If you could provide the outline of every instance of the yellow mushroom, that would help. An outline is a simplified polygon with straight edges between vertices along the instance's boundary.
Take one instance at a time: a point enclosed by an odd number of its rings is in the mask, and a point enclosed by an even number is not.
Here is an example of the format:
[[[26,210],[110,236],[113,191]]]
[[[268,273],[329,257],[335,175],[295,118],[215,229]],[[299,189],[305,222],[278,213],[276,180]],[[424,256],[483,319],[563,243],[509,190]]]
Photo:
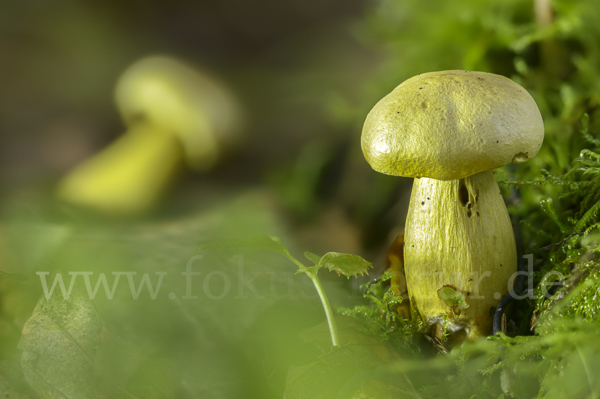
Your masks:
[[[155,56],[140,60],[123,73],[116,87],[116,103],[128,128],[127,132],[104,150],[79,166],[63,179],[58,186],[58,196],[66,201],[115,215],[134,214],[145,211],[154,204],[182,167],[187,167],[195,171],[204,172],[214,167],[239,140],[238,110],[234,100],[227,91],[214,81],[188,66],[174,59],[161,56]]]
[[[520,86],[508,78],[490,73],[463,71],[442,71],[418,75],[402,83],[373,108],[365,121],[361,139],[364,156],[374,170],[387,174],[415,178],[405,228],[405,270],[411,307],[418,312],[427,324],[441,323],[447,316],[449,332],[463,332],[469,339],[491,333],[490,308],[496,306],[498,299],[509,292],[508,281],[517,270],[517,257],[514,235],[508,213],[492,170],[511,162],[522,163],[536,155],[543,141],[544,133],[542,117],[532,97]],[[457,304],[440,293],[454,292],[462,302]]]

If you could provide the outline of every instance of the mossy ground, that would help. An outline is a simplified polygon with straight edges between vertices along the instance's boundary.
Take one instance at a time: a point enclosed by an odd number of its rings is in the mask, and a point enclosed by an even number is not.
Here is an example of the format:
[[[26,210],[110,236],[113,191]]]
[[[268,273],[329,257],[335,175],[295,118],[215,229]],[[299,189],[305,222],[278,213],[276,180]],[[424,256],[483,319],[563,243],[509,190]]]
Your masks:
[[[417,360],[396,363],[386,370],[400,378],[400,371],[412,376],[415,390],[408,397],[466,397],[488,398],[529,397],[552,398],[595,397],[600,393],[600,383],[596,374],[600,344],[600,261],[599,257],[600,161],[600,31],[597,21],[600,5],[595,1],[556,1],[549,3],[521,1],[495,1],[480,3],[469,0],[454,2],[437,1],[426,6],[419,3],[384,1],[372,11],[369,21],[359,32],[385,55],[387,62],[369,92],[383,94],[413,74],[446,69],[479,70],[504,74],[525,87],[538,103],[545,122],[545,142],[538,156],[526,164],[505,167],[496,173],[511,214],[520,219],[520,245],[533,262],[533,272],[526,283],[528,298],[513,302],[505,320],[507,333],[454,347],[447,355],[431,338],[420,340],[427,332],[417,323],[410,323],[389,311],[399,301],[381,286],[366,290],[372,305],[343,311],[365,322],[363,331],[394,343],[397,348],[411,346]]]

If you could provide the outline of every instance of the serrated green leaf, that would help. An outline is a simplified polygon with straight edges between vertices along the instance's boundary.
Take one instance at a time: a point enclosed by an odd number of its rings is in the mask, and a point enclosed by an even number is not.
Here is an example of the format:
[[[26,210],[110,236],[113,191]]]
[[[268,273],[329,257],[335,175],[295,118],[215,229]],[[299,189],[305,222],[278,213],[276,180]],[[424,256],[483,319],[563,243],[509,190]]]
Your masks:
[[[368,269],[372,267],[372,264],[361,257],[357,255],[348,254],[333,252],[329,252],[322,257],[319,264],[341,275],[348,277],[360,275],[368,273]]]
[[[466,303],[464,294],[459,290],[451,285],[445,285],[437,291],[438,297],[447,305],[452,308],[455,313],[460,314],[460,310],[468,308],[470,306]]]
[[[196,250],[224,249],[247,248],[252,248],[266,250],[272,252],[278,253],[286,257],[290,257],[291,256],[288,250],[278,237],[273,236],[261,235],[255,235],[241,240],[221,241],[209,242],[199,245]]]
[[[316,265],[309,267],[305,267],[296,271],[295,274],[305,273],[309,272],[315,275],[316,275],[318,271],[322,266],[320,265]]]
[[[322,257],[308,251],[307,251],[303,253],[305,257],[316,265],[318,265],[319,264]]]

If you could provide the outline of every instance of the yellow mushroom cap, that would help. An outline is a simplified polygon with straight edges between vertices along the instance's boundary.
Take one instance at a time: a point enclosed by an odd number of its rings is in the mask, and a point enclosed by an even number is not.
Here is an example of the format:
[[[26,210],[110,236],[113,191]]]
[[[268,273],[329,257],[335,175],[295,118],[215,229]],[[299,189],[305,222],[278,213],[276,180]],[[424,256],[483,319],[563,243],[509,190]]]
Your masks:
[[[375,105],[368,115],[363,128],[361,142],[364,156],[375,171],[391,175],[411,177],[425,177],[443,180],[459,179],[513,162],[518,163],[524,162],[536,155],[543,141],[544,135],[543,121],[536,103],[526,90],[508,78],[490,73],[465,71],[441,71],[422,74],[405,81]]]
[[[177,136],[181,143],[186,156],[186,162],[190,168],[199,171],[207,170],[220,160],[222,154],[239,141],[239,114],[236,102],[218,83],[175,59],[163,56],[152,56],[138,61],[126,70],[120,78],[116,88],[116,102],[126,123],[132,125],[141,120],[167,133],[171,133]]]

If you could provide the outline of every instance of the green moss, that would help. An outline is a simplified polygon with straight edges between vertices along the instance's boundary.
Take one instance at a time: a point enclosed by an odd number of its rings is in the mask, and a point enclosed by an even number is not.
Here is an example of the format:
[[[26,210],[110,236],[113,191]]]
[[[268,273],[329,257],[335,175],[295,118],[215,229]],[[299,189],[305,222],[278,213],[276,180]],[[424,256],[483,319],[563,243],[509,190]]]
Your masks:
[[[362,286],[367,304],[355,306],[354,308],[342,308],[338,310],[340,314],[351,317],[358,321],[357,328],[361,333],[378,337],[382,341],[390,342],[399,348],[403,348],[412,353],[418,353],[423,340],[422,336],[426,328],[418,314],[414,313],[409,321],[399,315],[398,306],[402,304],[402,299],[391,286],[388,282],[395,276],[388,271],[378,278]]]

